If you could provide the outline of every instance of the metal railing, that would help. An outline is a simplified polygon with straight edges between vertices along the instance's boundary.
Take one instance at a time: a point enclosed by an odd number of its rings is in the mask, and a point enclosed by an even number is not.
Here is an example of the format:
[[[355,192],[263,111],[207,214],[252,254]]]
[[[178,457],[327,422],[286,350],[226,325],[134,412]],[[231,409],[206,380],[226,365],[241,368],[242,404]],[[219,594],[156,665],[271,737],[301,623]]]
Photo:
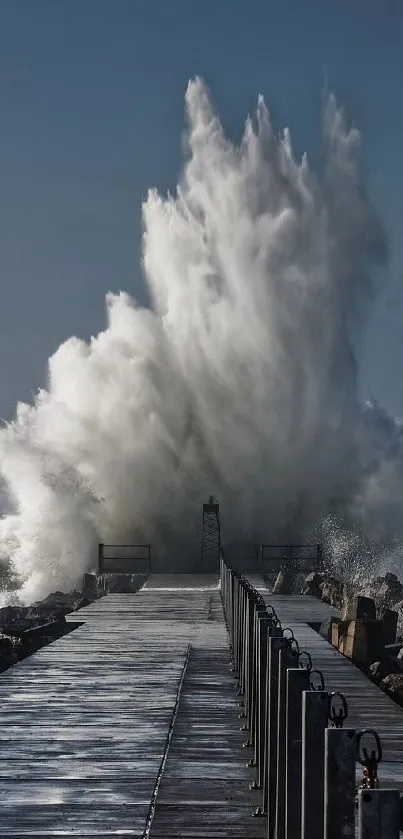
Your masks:
[[[314,669],[309,653],[300,649],[292,630],[283,627],[273,607],[267,606],[260,593],[221,557],[221,595],[230,639],[233,672],[237,685],[244,731],[247,737],[243,747],[251,750],[249,765],[254,769],[255,779],[251,787],[261,792],[261,803],[253,815],[268,818],[268,839],[354,839],[398,839],[400,827],[400,793],[394,789],[379,789],[377,767],[382,757],[381,745],[377,733],[371,730],[358,731],[342,727],[348,715],[347,702],[341,693],[327,692],[322,674]],[[356,790],[356,761],[363,765],[363,778],[360,788]]]
[[[321,571],[323,567],[323,559],[322,548],[320,544],[310,545],[272,545],[262,544],[260,547],[260,564],[263,572],[271,572],[288,571],[296,573],[308,573],[312,571]]]
[[[100,543],[98,546],[98,574],[105,574],[109,573],[120,574],[145,574],[149,575],[151,571],[151,544],[139,545],[112,545]]]

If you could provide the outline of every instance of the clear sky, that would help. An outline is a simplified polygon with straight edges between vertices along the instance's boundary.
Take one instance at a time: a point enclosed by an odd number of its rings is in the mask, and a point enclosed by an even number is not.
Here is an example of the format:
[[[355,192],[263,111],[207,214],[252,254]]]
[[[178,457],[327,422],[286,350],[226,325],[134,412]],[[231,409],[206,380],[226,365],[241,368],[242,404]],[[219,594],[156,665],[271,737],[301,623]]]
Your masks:
[[[17,399],[31,400],[33,392],[46,382],[46,359],[72,333],[86,339],[104,326],[104,293],[123,289],[146,301],[140,268],[140,203],[151,185],[163,190],[175,187],[181,162],[181,133],[184,127],[183,98],[189,76],[202,75],[211,88],[223,122],[230,135],[239,138],[247,112],[252,110],[259,91],[264,94],[277,130],[289,124],[297,153],[307,150],[312,161],[317,156],[323,91],[327,82],[362,131],[370,189],[382,213],[391,241],[391,264],[368,326],[362,372],[362,392],[379,398],[391,412],[403,416],[403,95],[403,2],[399,0],[185,0],[0,0],[0,417],[11,418]]]

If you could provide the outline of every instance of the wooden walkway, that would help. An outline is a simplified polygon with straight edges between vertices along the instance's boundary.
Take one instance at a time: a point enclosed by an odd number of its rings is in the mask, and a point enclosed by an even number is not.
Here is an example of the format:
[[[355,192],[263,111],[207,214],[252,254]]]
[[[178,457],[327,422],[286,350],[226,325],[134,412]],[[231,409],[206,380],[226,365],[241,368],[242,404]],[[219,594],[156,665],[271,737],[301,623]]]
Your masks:
[[[255,801],[247,786],[252,776],[247,768],[233,679],[229,670],[228,643],[216,578],[150,577],[146,587],[136,595],[109,595],[69,618],[84,622],[72,632],[11,668],[0,676],[1,733],[0,770],[0,837],[108,837],[118,836],[147,837],[230,837],[257,839],[264,836],[264,822],[251,817]],[[152,806],[158,788],[157,807]]]
[[[261,839],[266,835],[266,820],[252,818],[252,810],[261,801],[248,788],[253,772],[245,765],[251,754],[245,748],[233,678],[229,668],[228,641],[216,577],[154,575],[139,594],[109,595],[68,618],[83,623],[72,632],[0,675],[1,734],[0,769],[0,837],[37,839],[51,836],[93,838],[128,836],[144,839]],[[350,707],[349,724],[358,728],[373,727],[380,732],[386,758],[379,775],[384,785],[403,786],[403,712],[359,671],[307,625],[337,612],[314,598],[272,596],[261,578],[251,580],[278,612],[284,626],[292,626],[300,645],[311,653],[315,667],[323,671],[327,689],[343,691]]]
[[[253,818],[252,812],[260,803],[261,796],[249,792],[248,788],[253,778],[252,772],[246,765],[251,752],[241,747],[248,735],[240,731],[239,708],[235,700],[234,681],[229,671],[225,637],[222,643],[216,646],[216,650],[192,648],[181,696],[180,705],[158,798],[150,839],[161,839],[201,837],[208,839],[227,837],[234,839],[255,839],[266,836],[267,828],[265,820]]]

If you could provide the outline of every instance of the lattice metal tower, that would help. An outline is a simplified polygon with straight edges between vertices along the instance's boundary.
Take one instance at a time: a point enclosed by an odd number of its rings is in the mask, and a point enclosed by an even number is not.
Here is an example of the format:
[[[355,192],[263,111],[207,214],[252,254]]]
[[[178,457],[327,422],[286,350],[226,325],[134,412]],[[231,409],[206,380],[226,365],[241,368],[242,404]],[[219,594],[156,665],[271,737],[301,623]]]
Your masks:
[[[217,568],[219,567],[220,553],[220,529],[219,506],[218,501],[211,495],[207,504],[203,504],[202,552],[201,553],[202,565]]]

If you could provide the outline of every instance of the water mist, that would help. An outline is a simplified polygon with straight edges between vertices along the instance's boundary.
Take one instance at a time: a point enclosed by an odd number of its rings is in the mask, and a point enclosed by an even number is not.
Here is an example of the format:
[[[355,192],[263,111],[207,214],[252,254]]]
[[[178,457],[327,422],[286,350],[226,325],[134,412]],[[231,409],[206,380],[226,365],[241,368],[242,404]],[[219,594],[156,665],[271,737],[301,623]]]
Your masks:
[[[274,134],[263,98],[259,98],[255,117],[248,120],[239,147],[227,140],[203,82],[196,78],[187,89],[188,155],[175,195],[164,197],[151,190],[143,207],[143,269],[153,302],[152,310],[141,308],[124,292],[107,296],[107,328],[88,343],[71,337],[49,360],[48,388],[39,392],[34,405],[18,404],[16,419],[0,432],[0,462],[6,505],[0,524],[0,551],[22,583],[18,596],[28,602],[57,588],[71,589],[94,564],[97,542],[151,542],[155,552],[182,551],[191,565],[198,547],[194,539],[203,501],[211,492],[219,498],[227,538],[259,542],[279,539],[323,538],[329,551],[340,561],[362,544],[375,546],[368,555],[398,554],[403,529],[400,498],[403,481],[400,428],[374,406],[361,406],[357,394],[357,345],[378,269],[385,263],[386,247],[382,228],[365,193],[360,167],[360,135],[349,127],[332,97],[325,108],[323,134],[326,162],[320,177],[313,176],[304,157],[300,163],[294,158],[288,129],[279,138]]]

